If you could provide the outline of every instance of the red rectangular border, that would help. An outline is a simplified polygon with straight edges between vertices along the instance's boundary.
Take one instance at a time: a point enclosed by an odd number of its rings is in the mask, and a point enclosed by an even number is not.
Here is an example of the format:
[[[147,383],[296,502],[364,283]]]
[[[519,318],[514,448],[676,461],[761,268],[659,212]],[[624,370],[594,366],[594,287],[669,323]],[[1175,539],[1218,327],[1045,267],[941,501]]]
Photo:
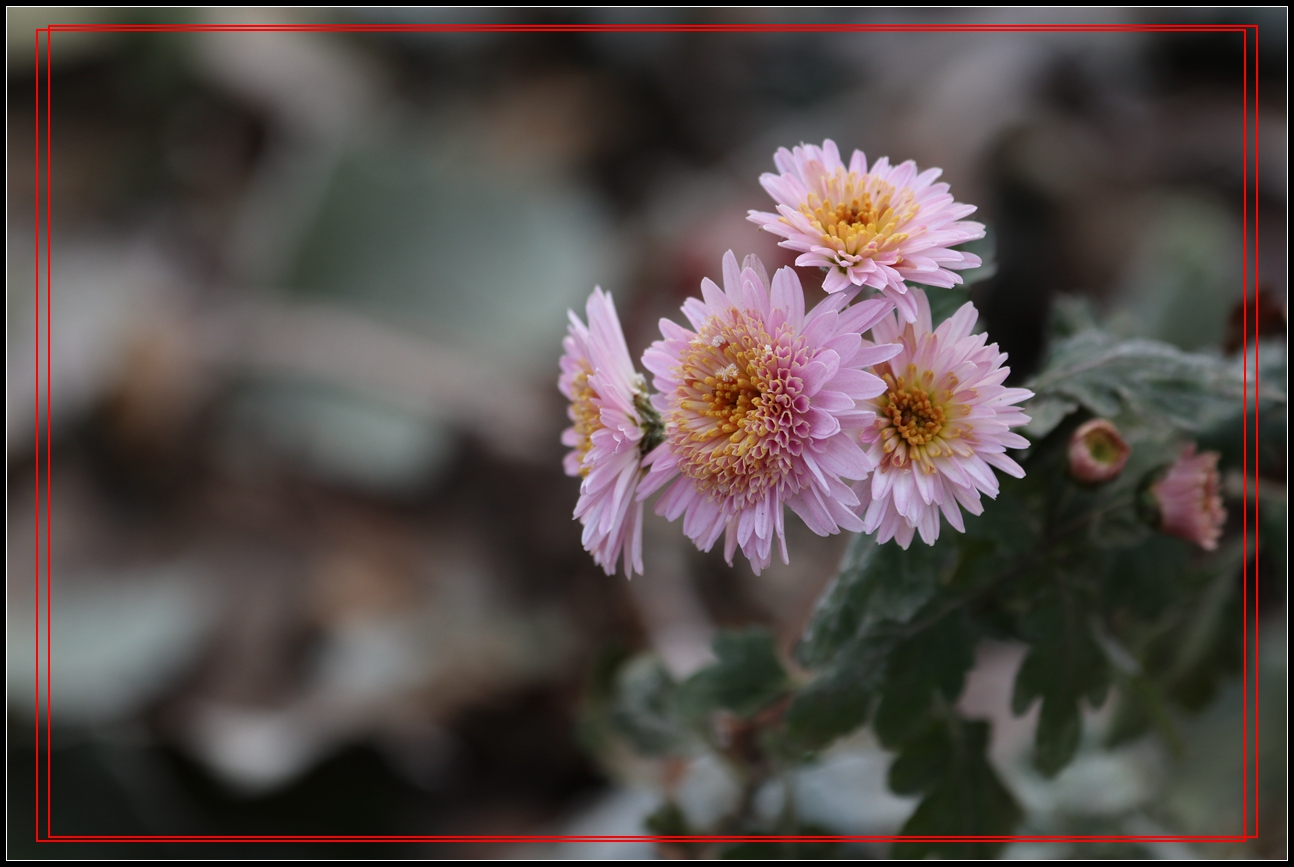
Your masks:
[[[1258,286],[1258,24],[582,24],[208,24],[54,24],[35,30],[35,163],[34,167],[35,287],[35,535],[34,618],[35,630],[35,838],[36,842],[85,843],[275,842],[472,843],[559,843],[657,842],[678,843],[799,842],[1094,842],[1171,842],[1232,843],[1258,838],[1258,565],[1253,566],[1253,609],[1249,603],[1249,562],[1247,557],[1242,576],[1244,643],[1242,685],[1244,807],[1242,834],[1226,835],[766,835],[665,836],[657,835],[58,835],[52,834],[52,725],[50,664],[52,639],[51,608],[51,354],[52,116],[51,57],[53,32],[200,32],[515,33],[751,33],[774,32],[891,33],[932,32],[1024,33],[1069,32],[1241,33],[1243,38],[1242,321],[1246,404],[1250,395],[1248,374],[1249,292]],[[45,270],[45,441],[44,720],[45,774],[41,772],[41,443],[41,35],[45,41],[45,182],[44,236]],[[1250,434],[1247,413],[1244,417],[1243,535],[1247,551],[1250,528],[1248,487]],[[1254,546],[1258,544],[1258,369],[1254,369]],[[1253,784],[1249,783],[1249,618],[1253,615]],[[1252,102],[1253,195],[1250,203],[1250,106]],[[1249,272],[1251,206],[1253,223],[1253,278]],[[1253,834],[1249,833],[1249,795],[1253,796]],[[41,833],[41,791],[45,794],[43,837]],[[1253,44],[1251,93],[1250,33]]]

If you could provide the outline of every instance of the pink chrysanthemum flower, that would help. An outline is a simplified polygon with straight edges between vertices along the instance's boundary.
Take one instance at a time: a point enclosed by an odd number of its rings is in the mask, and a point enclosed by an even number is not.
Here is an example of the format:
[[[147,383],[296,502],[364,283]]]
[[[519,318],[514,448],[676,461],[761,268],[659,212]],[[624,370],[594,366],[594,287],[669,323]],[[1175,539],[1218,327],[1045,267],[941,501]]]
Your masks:
[[[670,521],[684,515],[683,530],[701,549],[707,551],[725,534],[725,557],[730,564],[739,545],[757,573],[770,563],[773,537],[777,536],[783,561],[787,563],[783,505],[788,506],[819,535],[863,528],[853,509],[859,501],[844,480],[864,479],[873,466],[859,445],[859,432],[873,422],[874,414],[859,403],[884,391],[884,382],[862,369],[890,358],[898,347],[864,345],[860,334],[892,309],[889,301],[875,298],[844,310],[846,298],[832,295],[806,314],[803,290],[792,268],[779,269],[770,284],[760,260],[749,256],[741,269],[730,250],[723,259],[723,290],[708,279],[702,282],[702,299],[689,298],[682,309],[695,331],[662,319],[662,339],[652,344],[643,357],[658,393],[651,398],[665,426],[665,442],[647,456],[649,472],[638,490],[640,500],[674,480],[655,508]]]
[[[951,270],[977,267],[983,263],[978,256],[949,248],[986,235],[982,223],[961,220],[976,210],[975,206],[954,202],[946,183],[935,183],[942,170],[935,168],[919,173],[913,160],[894,166],[883,156],[869,168],[863,152],[855,150],[848,166],[843,163],[835,143],[828,138],[821,148],[803,144],[790,151],[781,147],[773,157],[780,174],[764,173],[759,181],[777,203],[777,213],[750,211],[748,219],[784,239],[779,245],[802,252],[795,264],[827,268],[823,289],[831,294],[851,289],[851,298],[865,285],[890,296],[905,321],[914,322],[918,313],[905,281],[950,288],[963,280]]]
[[[1194,443],[1188,445],[1163,476],[1151,485],[1151,492],[1158,507],[1160,516],[1160,529],[1165,533],[1186,539],[1209,551],[1216,550],[1226,516],[1219,491],[1219,474],[1216,466],[1220,455],[1216,452],[1196,453]]]
[[[571,402],[567,413],[574,425],[563,432],[562,443],[573,448],[563,459],[567,475],[582,477],[581,492],[574,514],[584,525],[583,544],[607,574],[614,574],[622,549],[626,575],[642,571],[642,503],[635,501],[635,489],[643,475],[643,457],[648,448],[659,442],[659,424],[647,401],[645,378],[634,369],[612,301],[598,286],[586,304],[587,328],[572,311],[562,359],[559,388]]]
[[[938,538],[941,512],[957,531],[965,532],[960,507],[975,515],[982,513],[981,492],[995,499],[999,489],[993,467],[1020,478],[1025,472],[1004,450],[1028,446],[1028,441],[1008,429],[1030,420],[1013,404],[1033,396],[1029,390],[1001,386],[1009,371],[996,344],[986,345],[986,334],[971,334],[978,313],[969,301],[934,330],[927,295],[918,288],[909,290],[917,306],[916,322],[904,325],[889,315],[873,326],[872,337],[878,344],[900,343],[900,353],[873,369],[886,383],[886,390],[869,403],[878,418],[862,437],[877,468],[868,482],[856,486],[864,509],[864,532],[875,532],[880,543],[893,538],[906,550],[917,531],[928,545]]]

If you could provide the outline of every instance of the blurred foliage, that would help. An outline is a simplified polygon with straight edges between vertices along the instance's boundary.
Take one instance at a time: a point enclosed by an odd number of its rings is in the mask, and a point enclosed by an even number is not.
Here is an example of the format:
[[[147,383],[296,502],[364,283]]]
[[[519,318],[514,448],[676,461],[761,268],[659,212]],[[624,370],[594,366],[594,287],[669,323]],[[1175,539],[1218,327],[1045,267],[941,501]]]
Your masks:
[[[1009,704],[1015,716],[1039,707],[1030,762],[1041,779],[1054,778],[1073,761],[1084,740],[1084,711],[1116,703],[1105,741],[1108,749],[1152,732],[1177,756],[1183,743],[1175,718],[1205,708],[1240,667],[1241,568],[1256,552],[1283,565],[1283,496],[1274,493],[1261,524],[1260,551],[1229,535],[1213,553],[1154,531],[1143,505],[1147,484],[1189,438],[1233,449],[1245,418],[1245,373],[1240,363],[1141,338],[1121,340],[1103,331],[1090,311],[1074,301],[1057,305],[1049,360],[1030,383],[1031,446],[1020,453],[1025,478],[1001,478],[1001,494],[959,534],[945,527],[935,546],[877,544],[871,536],[856,536],[793,650],[793,674],[779,662],[771,635],[758,631],[721,633],[713,643],[717,662],[676,685],[650,656],[622,667],[610,716],[616,728],[641,752],[685,756],[709,749],[729,763],[745,791],[717,828],[699,828],[670,800],[650,822],[656,833],[779,833],[798,826],[789,802],[772,824],[751,805],[760,786],[816,759],[835,741],[869,723],[881,745],[896,755],[888,773],[891,792],[920,799],[898,833],[924,838],[895,845],[894,857],[984,857],[1000,853],[1003,843],[930,840],[930,836],[1005,836],[1019,829],[1025,810],[989,760],[990,722],[966,718],[958,705],[982,639],[1010,640],[1027,646]],[[1067,444],[1075,427],[1094,415],[1117,419],[1134,448],[1122,475],[1100,486],[1079,484],[1067,474]],[[1261,425],[1248,427],[1263,454],[1284,448],[1283,357],[1266,357]],[[929,289],[933,305],[947,315],[966,297],[956,290]],[[728,849],[731,857],[761,857],[759,844]],[[807,857],[769,845],[763,857]],[[1240,469],[1230,455],[1223,469]]]
[[[687,718],[705,718],[717,710],[728,710],[746,720],[784,692],[788,684],[786,674],[777,658],[771,634],[764,630],[721,633],[713,643],[718,662],[697,673],[682,684],[678,697],[678,710]]]

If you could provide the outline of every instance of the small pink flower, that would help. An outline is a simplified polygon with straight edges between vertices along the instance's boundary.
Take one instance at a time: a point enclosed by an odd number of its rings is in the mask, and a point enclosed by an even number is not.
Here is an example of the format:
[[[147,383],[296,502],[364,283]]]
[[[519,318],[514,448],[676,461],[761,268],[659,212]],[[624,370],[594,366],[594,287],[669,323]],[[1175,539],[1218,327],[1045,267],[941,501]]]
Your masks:
[[[1195,443],[1190,443],[1162,477],[1151,485],[1151,491],[1160,511],[1160,531],[1189,540],[1209,552],[1216,549],[1226,516],[1219,491],[1218,452],[1195,453]]]
[[[870,445],[868,455],[877,468],[868,481],[857,486],[864,510],[864,532],[876,532],[879,543],[894,538],[906,550],[916,531],[927,544],[934,544],[939,534],[940,512],[958,532],[965,532],[960,507],[975,515],[982,513],[981,492],[995,499],[999,489],[993,467],[1019,478],[1025,471],[1004,451],[1029,445],[1026,439],[1008,430],[1030,420],[1013,404],[1033,396],[1029,390],[1001,386],[1009,371],[996,344],[986,345],[986,335],[970,333],[978,315],[969,301],[934,330],[926,293],[915,288],[910,291],[918,311],[915,323],[902,324],[890,315],[873,326],[872,337],[879,345],[897,341],[902,349],[895,357],[873,369],[886,383],[886,390],[869,403],[878,418],[862,437]]]
[[[1131,453],[1131,449],[1121,436],[1113,423],[1103,419],[1092,419],[1080,426],[1071,436],[1068,453],[1070,474],[1077,480],[1086,483],[1102,483],[1116,478],[1122,471]]]
[[[759,181],[777,203],[777,213],[750,211],[748,219],[784,239],[779,245],[802,252],[795,264],[827,268],[823,288],[828,294],[848,290],[851,298],[865,285],[890,296],[905,321],[916,321],[917,310],[905,280],[948,288],[963,281],[952,269],[974,268],[982,264],[978,256],[950,248],[986,235],[982,223],[961,220],[976,210],[975,206],[954,202],[946,183],[934,183],[942,170],[935,168],[920,173],[912,160],[893,167],[884,156],[868,167],[864,153],[855,149],[848,167],[843,163],[835,143],[828,138],[821,148],[803,144],[791,151],[781,147],[773,157],[780,174],[763,173]]]
[[[614,574],[622,549],[626,575],[642,571],[642,502],[635,502],[635,490],[643,474],[642,460],[646,445],[654,445],[653,412],[647,403],[645,378],[634,369],[612,301],[598,286],[586,304],[587,328],[572,311],[562,359],[559,388],[571,402],[567,413],[574,425],[563,432],[562,443],[573,448],[563,460],[567,475],[582,477],[581,492],[573,515],[584,524],[583,544],[607,574]]]
[[[792,268],[779,269],[771,282],[758,258],[748,257],[742,269],[730,250],[723,258],[723,290],[708,279],[702,281],[702,299],[688,298],[682,309],[695,331],[662,319],[662,336],[642,357],[659,393],[651,398],[665,425],[665,442],[648,456],[649,473],[638,489],[640,500],[674,480],[655,508],[671,521],[683,516],[683,532],[703,550],[710,550],[721,534],[725,536],[725,557],[730,564],[739,545],[757,574],[770,563],[773,537],[778,538],[783,562],[787,562],[783,506],[789,506],[819,536],[863,527],[854,510],[859,500],[843,480],[865,479],[873,465],[858,444],[860,431],[871,424],[875,415],[859,403],[884,391],[884,382],[863,369],[892,357],[898,347],[865,345],[860,334],[892,309],[889,301],[876,298],[845,309],[846,297],[831,295],[806,314],[802,287]]]

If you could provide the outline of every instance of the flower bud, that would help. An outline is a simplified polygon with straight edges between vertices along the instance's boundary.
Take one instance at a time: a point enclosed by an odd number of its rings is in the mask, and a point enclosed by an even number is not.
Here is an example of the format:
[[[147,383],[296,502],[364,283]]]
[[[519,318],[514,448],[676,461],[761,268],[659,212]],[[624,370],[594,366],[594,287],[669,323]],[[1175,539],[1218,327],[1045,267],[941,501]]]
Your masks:
[[[1218,452],[1207,452],[1196,454],[1193,442],[1187,446],[1179,457],[1160,478],[1151,484],[1150,490],[1159,512],[1159,529],[1165,533],[1186,539],[1209,551],[1215,550],[1226,518],[1219,491]]]
[[[1127,461],[1131,450],[1112,423],[1103,419],[1092,419],[1077,428],[1071,438],[1069,446],[1069,470],[1072,477],[1083,483],[1102,483],[1113,479],[1119,475]]]

